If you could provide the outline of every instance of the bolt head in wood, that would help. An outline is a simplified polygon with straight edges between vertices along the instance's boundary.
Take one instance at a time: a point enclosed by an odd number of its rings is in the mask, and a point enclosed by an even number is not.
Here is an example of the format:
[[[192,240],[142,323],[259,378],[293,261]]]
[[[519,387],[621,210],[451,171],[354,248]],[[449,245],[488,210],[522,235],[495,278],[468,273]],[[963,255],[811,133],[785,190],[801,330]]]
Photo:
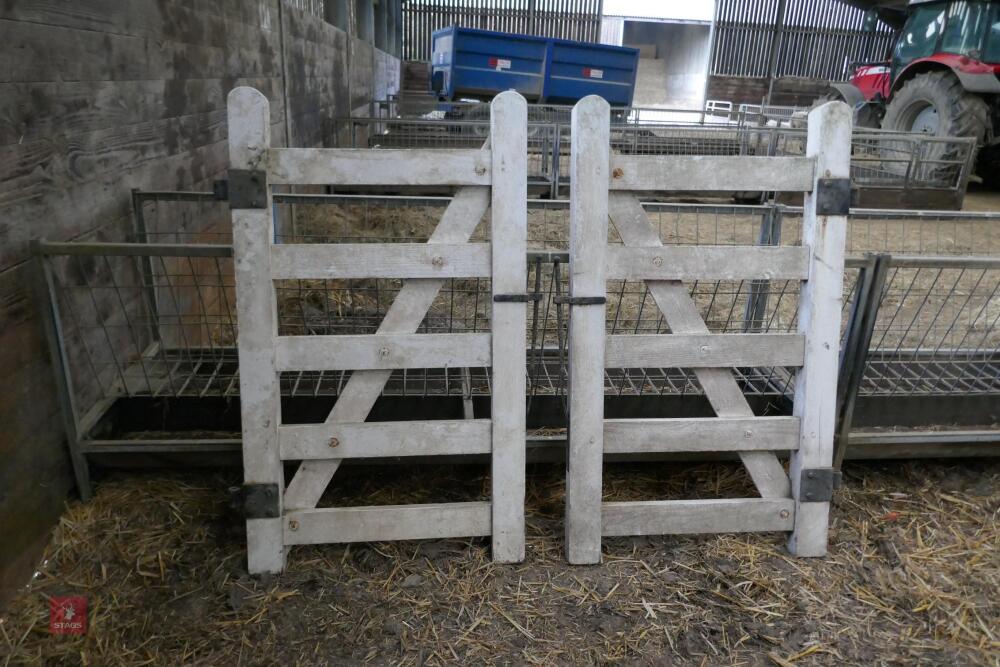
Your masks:
[[[292,531],[297,531],[299,527],[299,522],[296,520],[290,520],[288,526],[289,524],[289,529]]]
[[[790,516],[790,512],[787,510],[781,510],[779,514],[779,515],[782,519],[786,519]]]
[[[339,446],[339,439],[335,437],[331,437],[329,441],[328,445],[332,448]]]

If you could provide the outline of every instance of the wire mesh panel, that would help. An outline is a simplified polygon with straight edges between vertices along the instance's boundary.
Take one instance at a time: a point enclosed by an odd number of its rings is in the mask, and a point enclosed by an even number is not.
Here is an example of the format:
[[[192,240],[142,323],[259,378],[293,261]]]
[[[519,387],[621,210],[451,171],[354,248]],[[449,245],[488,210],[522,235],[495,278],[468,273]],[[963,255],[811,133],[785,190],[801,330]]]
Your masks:
[[[234,348],[237,335],[231,250],[229,246],[176,246],[164,244],[45,244],[40,245],[59,320],[70,383],[80,420],[98,402],[125,396],[236,396],[237,363]]]
[[[952,260],[912,257],[893,257],[889,262],[860,391],[861,395],[907,395],[1000,394],[1000,259],[956,258]]]

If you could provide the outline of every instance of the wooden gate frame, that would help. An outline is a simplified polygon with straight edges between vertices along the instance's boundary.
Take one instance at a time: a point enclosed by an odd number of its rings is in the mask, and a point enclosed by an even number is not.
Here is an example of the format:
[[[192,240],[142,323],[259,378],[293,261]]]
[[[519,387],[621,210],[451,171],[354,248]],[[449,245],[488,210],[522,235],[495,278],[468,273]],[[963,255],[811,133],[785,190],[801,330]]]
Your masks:
[[[229,178],[236,280],[248,563],[250,573],[283,571],[289,545],[492,535],[493,560],[516,563],[524,558],[525,390],[527,159],[527,104],[517,92],[504,92],[491,103],[491,138],[482,149],[422,150],[367,150],[270,147],[268,100],[254,88],[238,87],[228,97],[230,167]],[[458,186],[457,193],[427,244],[275,244],[270,186],[275,185],[400,186]],[[343,459],[486,453],[492,460],[491,501],[477,502],[335,508],[316,507]],[[274,279],[357,279],[361,277],[406,280],[374,335],[278,336]],[[492,419],[395,422],[365,422],[393,369],[492,367]],[[492,311],[490,333],[415,334],[446,278],[492,278]],[[353,370],[324,424],[282,425],[278,374],[298,370]],[[468,243],[487,208],[491,209],[491,243]],[[303,461],[286,489],[283,466],[286,461]]]
[[[836,477],[832,465],[846,220],[849,203],[851,112],[843,103],[829,103],[810,112],[806,157],[730,157],[609,155],[609,105],[593,95],[577,103],[572,113],[570,248],[569,443],[567,470],[566,547],[570,563],[600,563],[602,536],[733,532],[790,531],[789,552],[801,556],[822,556],[826,552],[830,499]],[[805,192],[802,247],[724,246],[663,246],[635,192],[684,190]],[[604,453],[704,452],[737,451],[762,497],[758,498],[602,503],[602,462]],[[710,334],[683,280],[752,280],[761,279],[802,279],[797,334]],[[717,417],[690,419],[604,419],[604,368],[693,368]],[[605,329],[606,280],[644,280],[671,334],[607,336]],[[755,417],[730,369],[749,366],[797,366],[793,417]],[[609,217],[625,245],[608,246]],[[774,451],[791,451],[790,474],[786,474]]]

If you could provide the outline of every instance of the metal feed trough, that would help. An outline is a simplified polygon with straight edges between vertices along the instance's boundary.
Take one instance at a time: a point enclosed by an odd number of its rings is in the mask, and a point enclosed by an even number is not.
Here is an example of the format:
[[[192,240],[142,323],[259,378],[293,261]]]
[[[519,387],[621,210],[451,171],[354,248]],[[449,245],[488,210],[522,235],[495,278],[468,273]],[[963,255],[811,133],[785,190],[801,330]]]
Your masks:
[[[789,156],[804,155],[806,130],[795,126],[794,115],[803,111],[792,107],[762,107],[758,105],[742,105],[728,113],[631,107],[612,110],[612,148],[619,153],[642,155]],[[898,208],[961,209],[977,150],[973,138],[949,138],[858,128],[852,134],[851,178],[857,207]],[[437,118],[347,118],[337,120],[342,146],[356,148],[443,148],[478,147],[488,132],[488,103],[449,103]],[[529,182],[532,193],[557,198],[569,193],[570,107],[558,105],[529,105]],[[766,192],[737,192],[741,199],[761,198]]]
[[[186,453],[233,458],[240,445],[239,386],[231,238],[222,188],[215,192],[136,192],[134,198],[138,235],[125,243],[39,243],[37,249],[49,334],[80,489],[89,494],[87,460],[112,461],[127,456],[161,459]],[[996,453],[1000,361],[1000,214],[854,210],[848,222],[839,438],[851,458]],[[568,201],[533,200],[529,202],[527,291],[541,296],[529,306],[526,336],[529,445],[535,458],[560,457],[565,421],[567,291]],[[337,240],[344,242],[422,241],[450,198],[424,197],[276,194],[281,241]],[[645,203],[666,245],[797,244],[800,232],[800,210],[793,207]],[[372,332],[399,288],[398,281],[372,280],[358,283],[339,281],[285,281],[279,286],[280,326],[286,332]],[[376,417],[433,414],[459,418],[487,411],[491,377],[483,368],[398,371],[393,375],[375,408]],[[713,332],[785,332],[794,323],[798,289],[788,281],[697,282],[688,286]],[[605,371],[605,398],[609,415],[701,415],[707,409],[702,390],[691,370],[663,369]],[[489,328],[487,280],[450,280],[422,325],[425,331],[478,332]],[[610,333],[660,333],[666,327],[642,283],[618,280],[609,286],[606,330]],[[305,418],[326,411],[345,385],[348,372],[284,373],[280,387],[287,409]],[[755,410],[781,414],[792,391],[789,373],[774,368],[739,368],[737,382]]]

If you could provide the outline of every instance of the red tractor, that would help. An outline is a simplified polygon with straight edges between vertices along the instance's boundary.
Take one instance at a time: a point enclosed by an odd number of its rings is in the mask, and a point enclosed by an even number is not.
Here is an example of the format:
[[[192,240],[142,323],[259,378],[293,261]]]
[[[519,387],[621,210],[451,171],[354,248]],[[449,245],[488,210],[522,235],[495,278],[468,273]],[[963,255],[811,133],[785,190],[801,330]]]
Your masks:
[[[854,108],[856,125],[908,132],[921,132],[939,136],[976,137],[980,149],[976,171],[984,182],[995,187],[1000,186],[1000,30],[1000,2],[976,0],[927,0],[909,2],[906,20],[896,38],[889,61],[857,64],[850,83],[831,84],[835,94]]]

